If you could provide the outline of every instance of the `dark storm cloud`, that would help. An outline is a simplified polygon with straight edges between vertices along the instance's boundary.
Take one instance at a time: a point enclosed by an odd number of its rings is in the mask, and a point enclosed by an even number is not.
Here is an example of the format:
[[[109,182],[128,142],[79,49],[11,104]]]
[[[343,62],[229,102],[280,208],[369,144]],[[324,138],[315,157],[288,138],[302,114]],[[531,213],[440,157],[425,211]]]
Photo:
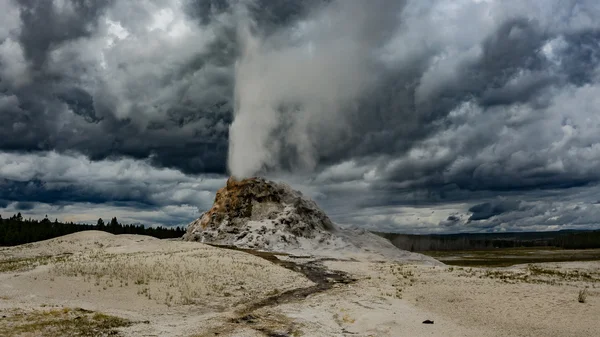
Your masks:
[[[68,105],[72,112],[83,117],[86,121],[90,123],[98,122],[103,118],[96,117],[96,112],[94,106],[93,97],[86,91],[76,87],[61,93],[57,94],[57,98],[58,98]]]
[[[97,88],[90,88],[87,83],[76,84],[82,76],[100,76],[73,50],[74,66],[66,70],[63,64],[51,64],[46,74],[36,74],[36,82],[3,94],[17,99],[17,104],[10,106],[11,112],[4,113],[6,134],[22,134],[20,142],[4,140],[3,148],[13,150],[75,150],[96,159],[122,155],[138,158],[151,158],[156,165],[179,168],[189,173],[210,172],[225,173],[228,125],[231,121],[232,74],[230,70],[239,54],[235,23],[226,19],[236,7],[228,2],[202,1],[187,1],[185,15],[198,20],[200,25],[208,26],[217,37],[207,44],[205,50],[194,53],[183,63],[157,79],[155,91],[168,92],[170,96],[160,106],[136,103],[134,98],[149,95],[143,88],[129,87],[125,99],[130,106],[128,116],[115,116],[118,92],[105,88],[112,84],[101,77]],[[427,72],[432,66],[432,58],[445,47],[443,43],[429,51],[427,57],[415,57],[406,64],[392,66],[384,81],[362,98],[352,118],[343,122],[351,125],[340,140],[331,145],[321,147],[316,159],[322,168],[350,158],[370,158],[381,155],[396,157],[404,155],[417,143],[441,131],[454,121],[445,120],[448,114],[465,102],[473,102],[484,109],[530,103],[547,104],[543,95],[548,88],[566,81],[584,80],[582,68],[574,69],[576,64],[586,63],[588,68],[599,62],[595,55],[594,32],[585,30],[564,35],[565,49],[561,51],[561,70],[549,71],[549,61],[539,53],[545,42],[562,35],[548,32],[535,18],[519,17],[504,19],[480,41],[480,55],[456,62],[454,78],[427,89]],[[73,1],[68,9],[58,7],[50,2],[21,1],[21,27],[19,38],[25,57],[35,69],[46,63],[50,53],[72,42],[93,39],[114,1],[93,2]],[[253,19],[264,34],[290,26],[327,2],[321,1],[296,2],[288,1],[274,3],[257,1],[247,6]],[[452,162],[448,160],[426,166],[412,166],[386,172],[389,179],[398,180],[423,177],[435,180],[439,171]],[[191,88],[214,90],[216,95],[202,99],[185,99]],[[492,133],[472,141],[475,147],[461,150],[478,151],[478,146],[496,141]],[[290,146],[291,153],[282,155],[284,167],[291,168],[298,150]],[[386,23],[382,18],[379,27],[371,31],[394,30],[397,22]],[[126,73],[134,65],[124,58],[118,69]],[[330,137],[320,132],[314,135],[317,143],[324,143]],[[371,11],[385,10],[386,2],[373,3]],[[160,81],[185,82],[178,86],[165,86]],[[155,109],[159,116],[147,116],[148,108]],[[202,78],[189,79],[190,75],[203,71]],[[506,189],[518,188],[523,182],[518,182]],[[388,34],[382,45],[395,37]],[[151,20],[141,15],[139,22]],[[523,76],[515,78],[522,71],[528,72]],[[215,67],[221,71],[205,71]],[[28,125],[27,130],[21,130],[23,124]]]
[[[15,205],[15,209],[21,211],[28,211],[34,209],[35,205],[35,203],[22,201],[21,202],[17,202]]]
[[[301,1],[293,0],[282,0],[278,1],[260,0],[246,2],[247,7],[243,8],[248,11],[252,19],[260,28],[266,32],[271,32],[277,28],[284,27],[304,17],[311,11],[318,7],[330,2],[330,0],[305,0]],[[241,5],[239,1],[213,0],[187,0],[185,3],[186,13],[204,25],[209,25],[219,18],[217,17],[224,13],[231,12],[237,6]]]
[[[150,195],[148,191],[138,186],[128,186],[121,189],[114,189],[110,191],[99,192],[97,189],[93,190],[88,187],[73,185],[60,185],[48,184],[38,180],[25,181],[27,182],[13,181],[4,181],[1,185],[0,198],[8,200],[18,200],[32,204],[36,202],[57,205],[85,202],[95,204],[123,203],[124,202],[135,202],[140,206],[150,207],[159,205],[154,200],[150,200]]]
[[[588,20],[600,13],[598,3],[581,1],[562,16],[560,24],[552,17],[525,10],[529,5],[509,1],[493,3],[504,8],[492,14],[497,24],[486,26],[486,22],[473,22],[483,17],[476,7],[485,8],[483,4],[464,4],[463,23],[452,21],[453,15],[446,13],[450,33],[444,35],[430,27],[429,17],[404,17],[414,28],[407,24],[397,33],[399,60],[389,62],[381,82],[358,97],[358,107],[336,122],[345,126],[342,133],[324,143],[327,133],[312,135],[317,150],[315,156],[320,173],[314,181],[321,184],[320,190],[331,198],[343,196],[323,185],[366,183],[370,186],[367,196],[353,197],[351,204],[362,211],[357,213],[343,206],[333,214],[346,223],[352,217],[341,215],[350,212],[360,219],[359,213],[373,214],[370,219],[359,221],[392,229],[394,223],[400,228],[420,228],[422,218],[389,218],[388,212],[402,214],[395,206],[441,208],[453,204],[458,215],[445,216],[438,224],[456,230],[525,230],[556,229],[562,226],[598,226],[598,222],[590,221],[595,210],[588,208],[578,210],[568,206],[583,188],[591,193],[576,202],[586,204],[597,200],[599,175],[597,169],[600,163],[599,138],[593,130],[598,122],[597,96],[600,92],[600,62],[597,39],[599,27]],[[469,212],[470,207],[458,204],[490,199]],[[563,12],[563,3],[553,2],[555,12]],[[280,157],[285,161],[300,154],[291,152]],[[420,38],[429,41],[426,47],[412,42]],[[329,135],[335,132],[325,119],[323,123]],[[529,200],[518,208],[511,199]],[[483,28],[476,32],[469,28],[480,24]],[[495,200],[498,195],[510,200],[501,202]],[[355,188],[348,188],[345,193],[356,193]],[[404,12],[409,14],[411,5],[419,7],[412,2]]]
[[[174,40],[165,32],[141,29],[153,24],[153,3],[124,4],[116,1],[85,1],[73,0],[62,3],[47,1],[16,1],[20,12],[20,28],[16,38],[8,48],[22,51],[22,63],[28,66],[13,78],[0,74],[0,134],[0,151],[76,151],[96,160],[124,156],[142,159],[150,158],[157,166],[175,167],[189,173],[224,173],[227,147],[227,127],[230,122],[232,105],[228,102],[232,94],[231,68],[235,58],[235,31],[228,23],[219,22],[205,30],[218,33],[216,38],[207,41],[205,46]],[[128,26],[129,22],[120,22],[115,10],[116,5],[127,7],[122,12],[138,12],[136,25]],[[110,30],[118,24],[131,30],[128,37],[116,38]],[[0,68],[7,68],[20,61],[14,58],[0,63]],[[189,38],[203,31],[190,22]],[[111,50],[101,50],[106,41],[113,41]],[[141,50],[151,41],[157,45],[153,49]]]
[[[466,102],[481,110],[481,129],[470,135],[458,135],[448,141],[460,146],[449,149],[450,153],[443,158],[411,161],[386,172],[386,179],[397,181],[421,180],[435,188],[450,183],[471,190],[483,189],[506,190],[537,188],[559,188],[584,185],[598,179],[598,175],[591,171],[584,176],[562,172],[542,172],[549,158],[540,153],[532,153],[526,163],[531,169],[540,168],[536,173],[511,172],[502,168],[508,158],[498,156],[489,160],[498,160],[498,171],[474,176],[477,167],[468,168],[444,179],[444,171],[457,160],[474,156],[485,147],[500,141],[498,134],[505,127],[520,127],[508,120],[485,124],[495,117],[486,115],[505,113],[508,109],[521,109],[525,106],[531,106],[531,118],[541,118],[554,97],[549,93],[556,88],[582,81],[589,82],[594,73],[591,69],[597,68],[600,63],[600,57],[590,57],[600,46],[596,43],[593,47],[572,43],[560,54],[566,61],[560,65],[563,69],[553,71],[550,61],[546,60],[539,50],[549,39],[534,22],[523,19],[515,19],[506,22],[482,42],[482,52],[478,59],[458,66],[459,71],[455,78],[444,84],[438,84],[437,88],[419,101],[418,88],[407,83],[418,83],[420,73],[395,85],[388,82],[375,93],[376,100],[370,101],[373,96],[368,96],[364,116],[358,118],[349,134],[356,135],[348,139],[343,149],[325,157],[326,162],[338,162],[346,159],[345,154],[352,153],[357,157],[373,158],[378,155],[387,156],[386,165],[391,158],[402,157],[429,138],[435,138],[438,133],[451,132],[471,123],[470,120],[447,116]],[[597,32],[586,31],[572,34],[584,37]],[[580,63],[570,60],[583,58],[587,61]],[[534,122],[526,119],[522,124]],[[426,157],[435,153],[422,153]],[[522,132],[528,132],[526,124]]]
[[[472,206],[468,211],[473,213],[469,219],[469,221],[472,221],[488,219],[492,217],[497,215],[515,210],[519,208],[519,203],[515,201],[501,201],[503,202],[492,203],[488,202]]]
[[[263,34],[271,33],[283,27],[290,26],[298,20],[306,17],[311,12],[323,7],[332,0],[306,0],[302,1],[290,0],[275,1],[265,0],[257,0],[249,4],[248,9],[253,20],[262,31]]]
[[[456,225],[460,223],[461,219],[458,215],[450,215],[446,220],[441,222],[440,225],[446,227],[451,227]]]
[[[6,208],[11,202],[7,200],[4,200],[0,199],[0,208]]]
[[[212,191],[216,190],[223,179],[205,175],[199,179],[185,175],[178,170],[156,169],[147,162],[131,160],[115,160],[91,161],[81,156],[63,155],[53,152],[43,155],[11,154],[0,154],[0,176],[5,178],[0,179],[0,199],[25,201],[55,204],[85,202],[100,204],[111,202],[135,202],[149,206],[162,206],[185,203],[194,206],[202,205],[206,198],[212,199]]]
[[[592,29],[590,30],[585,30],[581,32],[565,34],[562,41],[564,44],[563,56],[560,64],[561,72],[567,76],[567,80],[578,85],[582,85],[595,82],[594,72],[590,70],[590,65],[594,65],[600,63],[600,44],[597,42],[600,41],[600,29]]]
[[[550,27],[546,17],[518,9],[516,2],[493,2],[507,12],[514,9],[508,16],[496,7],[494,26],[480,20],[488,4],[463,3],[465,10],[457,17],[449,16],[448,24],[456,30],[444,36],[443,30],[428,26],[420,33],[419,18],[426,25],[430,23],[429,10],[412,1],[397,20],[371,29],[375,31],[393,30],[400,21],[396,34],[368,46],[392,60],[371,68],[380,78],[373,86],[349,98],[333,107],[342,111],[334,119],[335,112],[317,114],[310,112],[310,99],[318,100],[322,97],[300,97],[280,113],[282,121],[273,132],[264,137],[266,149],[272,144],[284,144],[270,149],[262,157],[270,160],[255,168],[296,170],[312,166],[322,170],[348,160],[368,168],[376,167],[375,174],[383,185],[396,184],[410,188],[438,189],[449,184],[471,191],[481,190],[504,191],[542,188],[546,189],[582,186],[599,180],[594,165],[579,164],[575,148],[586,151],[587,146],[600,140],[592,135],[580,135],[581,126],[574,125],[593,115],[595,108],[579,108],[583,103],[576,96],[598,89],[598,44],[593,42],[598,30],[595,26],[572,29]],[[303,67],[296,79],[283,76],[278,80],[301,86],[315,85],[304,78],[318,60],[313,64],[296,66]],[[574,128],[574,137],[568,145],[549,154],[551,144],[560,142],[565,136],[565,122]],[[568,27],[575,25],[581,14],[571,10],[564,19]],[[267,83],[273,79],[259,75],[249,83]],[[413,40],[421,38],[431,42],[411,49]],[[588,13],[599,13],[598,7],[587,1]],[[292,139],[299,128],[308,138]],[[472,32],[472,25],[489,25],[477,32]],[[339,54],[342,65],[350,56]],[[274,102],[275,92],[264,98]],[[305,119],[295,122],[298,115],[306,115]],[[386,51],[391,48],[396,42],[398,50]],[[460,22],[468,17],[476,22]],[[351,39],[362,41],[359,34]],[[377,12],[377,8],[363,10]],[[239,172],[245,171],[241,163]]]
[[[63,43],[80,38],[90,37],[97,28],[97,20],[105,8],[110,4],[111,0],[88,1],[84,0],[71,0],[68,4],[71,8],[61,11],[53,1],[17,0],[18,5],[20,6],[21,30],[19,37],[26,58],[32,63],[33,68],[37,70],[43,66],[52,48],[56,48]]]
[[[472,231],[558,228],[562,226],[591,226],[598,210],[590,205],[599,199],[600,137],[598,133],[600,97],[600,4],[596,1],[548,2],[444,0],[432,1],[226,1],[206,0],[166,1],[80,0],[48,1],[16,0],[0,4],[0,145],[1,206],[19,210],[19,201],[36,207],[30,211],[48,212],[48,206],[79,212],[87,205],[99,209],[106,205],[143,211],[161,208],[164,222],[196,214],[169,208],[184,204],[196,209],[210,204],[216,185],[206,189],[197,186],[193,175],[217,174],[224,176],[231,169],[248,174],[286,175],[323,205],[336,221],[391,229],[411,227],[417,231]],[[79,169],[72,172],[59,164],[63,161]],[[232,138],[245,147],[233,152]],[[129,181],[118,180],[123,171],[129,173]],[[151,212],[138,217],[148,219],[158,215]],[[107,176],[95,175],[107,167]]]
[[[200,23],[204,25],[208,25],[214,21],[218,15],[228,12],[232,9],[232,5],[230,1],[222,0],[189,0],[184,2],[185,4],[186,13],[191,17],[195,19],[198,19]]]

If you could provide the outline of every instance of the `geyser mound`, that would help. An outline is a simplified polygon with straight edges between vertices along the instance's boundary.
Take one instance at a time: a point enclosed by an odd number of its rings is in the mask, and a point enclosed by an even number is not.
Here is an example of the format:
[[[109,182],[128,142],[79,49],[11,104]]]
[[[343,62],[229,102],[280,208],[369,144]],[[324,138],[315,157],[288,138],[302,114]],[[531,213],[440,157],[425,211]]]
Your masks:
[[[218,191],[212,208],[195,221],[190,224],[183,239],[215,244],[232,245],[240,247],[276,251],[285,251],[296,249],[312,249],[315,245],[324,246],[345,246],[344,242],[334,235],[338,230],[330,219],[313,201],[294,190],[285,184],[266,180],[258,177],[239,180],[229,178],[226,185]]]
[[[183,239],[218,245],[228,245],[245,248],[286,253],[344,258],[392,259],[437,264],[441,264],[432,258],[398,249],[387,240],[362,229],[348,229],[338,228],[319,207],[316,203],[287,185],[256,177],[240,180],[230,178],[225,186],[218,191],[212,208],[195,221],[190,224]]]

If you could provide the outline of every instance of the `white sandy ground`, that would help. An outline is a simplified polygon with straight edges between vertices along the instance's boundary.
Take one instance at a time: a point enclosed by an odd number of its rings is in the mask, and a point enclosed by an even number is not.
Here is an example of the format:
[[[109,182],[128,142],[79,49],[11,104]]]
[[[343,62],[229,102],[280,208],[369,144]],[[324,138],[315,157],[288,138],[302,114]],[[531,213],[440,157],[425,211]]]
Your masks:
[[[160,240],[143,236],[110,234],[90,231],[32,244],[0,249],[0,261],[27,258],[17,270],[0,272],[0,315],[15,309],[78,308],[102,312],[132,320],[137,323],[119,330],[123,336],[265,336],[267,331],[284,333],[290,336],[510,336],[600,336],[600,262],[553,263],[489,269],[465,268],[404,263],[365,258],[353,254],[353,261],[330,260],[323,262],[329,269],[346,271],[358,280],[354,284],[336,284],[332,289],[302,299],[244,312],[245,305],[291,289],[309,287],[314,284],[302,275],[247,253],[208,246],[200,243]],[[588,287],[587,303],[577,302],[578,291]],[[245,314],[251,314],[251,322],[239,321]],[[434,320],[434,325],[421,324],[426,319]],[[311,259],[292,259],[300,264]]]

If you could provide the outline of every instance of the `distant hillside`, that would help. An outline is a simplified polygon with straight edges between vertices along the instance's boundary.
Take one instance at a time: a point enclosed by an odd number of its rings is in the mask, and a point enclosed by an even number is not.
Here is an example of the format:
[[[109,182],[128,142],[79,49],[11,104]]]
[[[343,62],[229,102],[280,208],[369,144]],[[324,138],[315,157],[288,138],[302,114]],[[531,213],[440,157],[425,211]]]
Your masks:
[[[49,239],[64,235],[87,230],[96,230],[105,231],[114,234],[136,234],[152,236],[158,238],[176,238],[180,237],[185,233],[185,229],[178,227],[174,228],[158,227],[154,228],[131,224],[127,225],[119,223],[116,217],[113,217],[111,221],[106,225],[102,219],[99,219],[96,225],[90,225],[58,222],[58,220],[50,221],[47,217],[41,221],[29,219],[25,220],[19,212],[18,214],[4,220],[0,215],[0,246],[10,246],[22,244]]]
[[[487,233],[478,233],[415,235],[407,234],[373,232],[389,240],[397,247],[401,249],[418,252],[425,251],[481,250],[499,248],[532,247],[548,246],[569,249],[579,249],[600,248],[600,230],[590,231],[564,230],[566,231],[540,232]]]

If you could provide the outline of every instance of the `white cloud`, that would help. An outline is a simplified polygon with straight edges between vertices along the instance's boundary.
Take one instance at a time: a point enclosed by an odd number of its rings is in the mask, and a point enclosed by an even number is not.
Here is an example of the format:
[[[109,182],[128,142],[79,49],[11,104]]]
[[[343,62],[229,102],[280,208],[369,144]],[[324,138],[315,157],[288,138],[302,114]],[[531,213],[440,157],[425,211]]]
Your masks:
[[[40,220],[47,216],[52,220],[57,219],[62,222],[71,222],[78,223],[95,224],[99,218],[103,218],[107,222],[113,217],[117,217],[118,221],[123,224],[143,224],[149,226],[185,226],[200,216],[199,210],[195,207],[186,205],[176,206],[166,206],[147,209],[131,206],[112,206],[108,204],[76,203],[60,206],[42,203],[34,203],[32,210],[20,210],[16,208],[16,203],[11,203],[6,208],[0,209],[0,213],[4,217],[8,217],[21,211],[24,217]]]
[[[132,200],[133,205],[139,201],[140,217],[153,212],[162,212],[171,207],[204,211],[211,206],[216,190],[224,184],[225,179],[221,177],[201,176],[196,177],[186,175],[176,170],[155,168],[146,162],[129,159],[92,161],[80,155],[66,155],[53,152],[42,154],[17,154],[0,152],[0,179],[5,179],[5,183],[37,181],[44,182],[41,188],[33,193],[57,193],[66,189],[72,189],[76,196],[84,196],[88,198],[101,200],[108,205],[95,207],[110,207],[111,200]],[[71,204],[82,204],[75,197],[75,200],[56,200],[56,205],[47,205],[63,213],[85,208],[64,208]],[[127,214],[130,218],[135,207],[131,206]],[[82,213],[81,217],[88,218],[90,213]],[[35,201],[35,194],[27,196]],[[159,217],[153,223],[160,222]],[[76,218],[78,214],[70,214]]]

